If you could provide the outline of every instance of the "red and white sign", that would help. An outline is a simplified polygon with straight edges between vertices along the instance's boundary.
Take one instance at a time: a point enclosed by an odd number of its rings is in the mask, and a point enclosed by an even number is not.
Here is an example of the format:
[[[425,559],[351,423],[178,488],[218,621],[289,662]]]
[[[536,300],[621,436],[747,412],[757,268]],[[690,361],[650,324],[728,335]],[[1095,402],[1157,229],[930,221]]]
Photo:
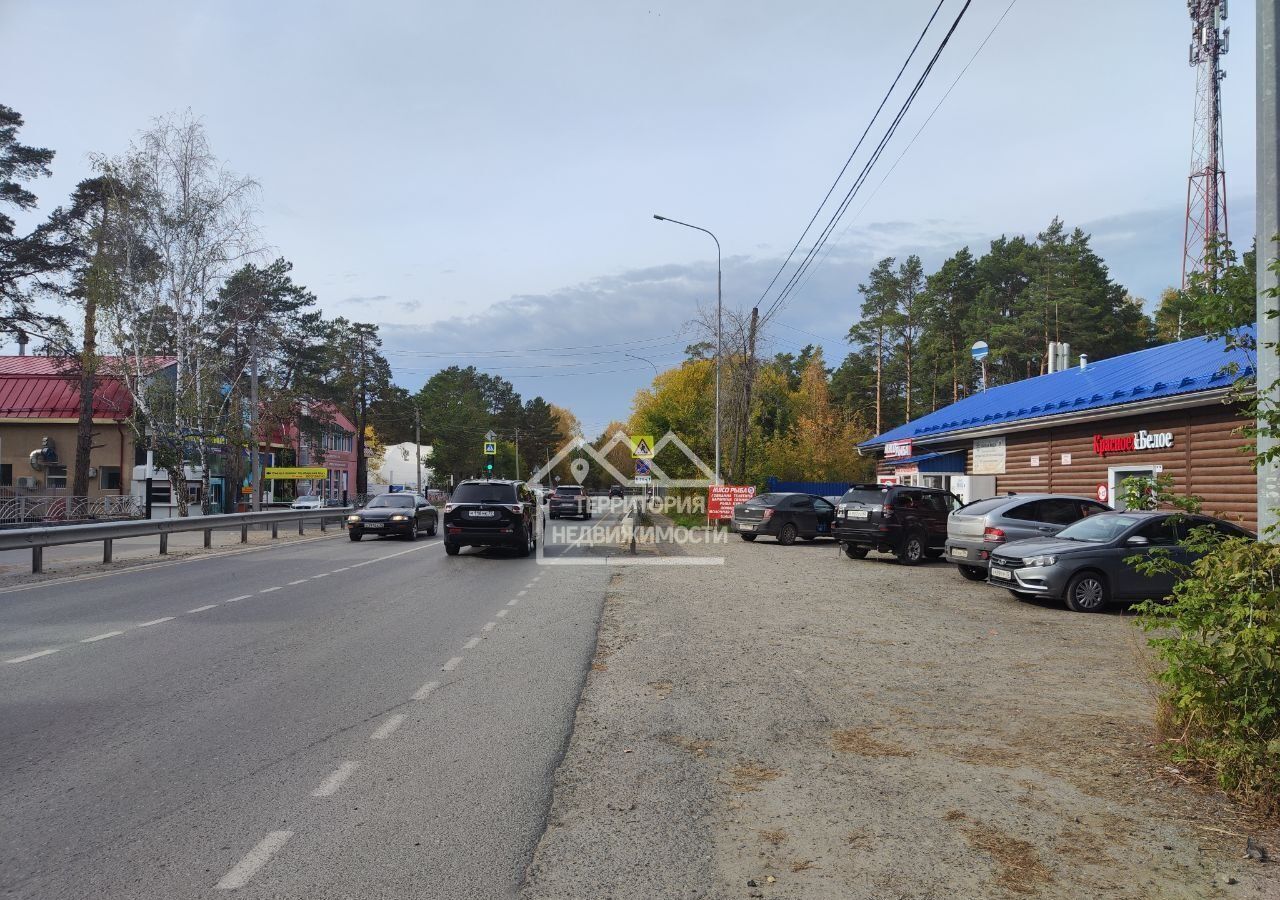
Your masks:
[[[912,439],[903,439],[901,440],[891,441],[885,444],[884,453],[884,458],[889,459],[906,458],[912,456]]]
[[[877,483],[884,485],[895,485],[899,483],[898,478],[896,474],[877,475]]]
[[[1095,492],[1096,499],[1100,502],[1105,503],[1109,502],[1110,491],[1108,483],[1098,483]]]
[[[1105,456],[1111,454],[1172,448],[1175,435],[1171,432],[1162,432],[1150,433],[1143,429],[1138,432],[1124,435],[1107,436],[1103,435],[1093,435],[1093,450],[1096,455]]]
[[[734,506],[752,499],[755,495],[755,486],[713,485],[708,487],[708,518],[715,520],[727,520],[733,517]]]

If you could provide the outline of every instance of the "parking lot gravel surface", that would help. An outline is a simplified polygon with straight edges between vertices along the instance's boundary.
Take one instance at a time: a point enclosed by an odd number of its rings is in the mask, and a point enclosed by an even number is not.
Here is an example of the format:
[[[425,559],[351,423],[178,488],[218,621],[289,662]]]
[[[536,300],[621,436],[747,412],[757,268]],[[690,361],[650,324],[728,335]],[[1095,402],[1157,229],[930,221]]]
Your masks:
[[[854,562],[828,541],[783,547],[771,541],[731,542],[670,552],[724,557],[723,566],[620,568],[612,575],[593,668],[581,699],[571,744],[557,774],[553,807],[522,892],[526,898],[671,897],[903,898],[1280,898],[1280,864],[1243,859],[1247,835],[1280,854],[1280,833],[1173,765],[1156,744],[1152,659],[1130,616],[1123,613],[1072,614],[1056,604],[1021,603],[1002,590],[965,581],[944,562],[907,568],[880,554]]]

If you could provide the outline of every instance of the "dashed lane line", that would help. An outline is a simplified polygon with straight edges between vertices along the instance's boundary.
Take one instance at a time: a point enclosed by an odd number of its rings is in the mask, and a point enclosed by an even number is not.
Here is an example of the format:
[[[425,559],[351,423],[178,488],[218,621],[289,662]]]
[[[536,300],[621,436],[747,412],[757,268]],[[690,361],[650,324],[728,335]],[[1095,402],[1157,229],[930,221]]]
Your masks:
[[[125,632],[121,630],[114,630],[87,638],[80,640],[80,643],[92,643],[121,635]]]
[[[516,606],[519,602],[520,597],[516,597],[511,600],[507,603],[507,606],[512,607]]]
[[[230,598],[223,602],[228,603],[238,602],[245,599],[249,599],[252,595],[241,595],[236,597]]]
[[[344,761],[335,771],[325,778],[323,782],[310,794],[314,797],[328,797],[334,795],[359,766],[359,762],[349,761]]]
[[[504,618],[508,614],[509,610],[505,609],[501,609],[495,614],[497,618]]]
[[[304,578],[289,582],[287,586],[294,586],[305,583],[308,579]]]
[[[479,636],[474,636],[463,645],[463,650],[471,650],[478,646],[481,640]]]
[[[314,580],[326,577],[328,577],[330,573],[323,573],[311,577]]]
[[[483,626],[482,631],[485,632],[490,632],[496,627],[497,623],[496,621],[489,621]]]
[[[527,589],[522,589],[517,593],[517,597],[522,597],[526,595],[527,593]]]
[[[10,659],[5,662],[9,663],[20,663],[50,655],[59,652],[64,648],[58,647],[39,651],[22,656]]]
[[[247,885],[261,868],[267,864],[275,854],[279,852],[293,835],[292,831],[271,831],[231,869],[215,886],[218,890],[234,890]]]
[[[402,725],[406,718],[406,714],[396,714],[391,716],[370,735],[370,739],[375,740],[383,740],[389,737]]]
[[[458,665],[462,663],[463,658],[459,656],[460,657],[453,657],[443,664],[442,671],[453,671]]]
[[[214,608],[219,604],[207,604],[187,611],[187,614],[192,614],[201,612],[209,610]]]
[[[264,594],[280,590],[283,586],[274,586],[268,588],[259,590],[258,593],[260,594]]]
[[[440,682],[436,681],[432,681],[425,684],[412,695],[412,699],[416,701],[426,699],[433,691],[439,687]]]
[[[166,622],[171,621],[176,617],[173,616],[168,616],[141,623],[136,626],[138,628],[143,628],[148,627]]]

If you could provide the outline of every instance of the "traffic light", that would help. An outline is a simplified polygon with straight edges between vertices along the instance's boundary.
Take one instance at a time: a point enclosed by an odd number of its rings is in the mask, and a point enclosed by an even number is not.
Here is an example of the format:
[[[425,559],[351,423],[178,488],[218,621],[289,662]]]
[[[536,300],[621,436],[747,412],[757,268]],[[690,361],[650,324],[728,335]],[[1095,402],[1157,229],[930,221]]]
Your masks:
[[[493,464],[492,463],[488,463],[487,465],[486,463],[486,470],[490,472],[492,472],[493,468]]]

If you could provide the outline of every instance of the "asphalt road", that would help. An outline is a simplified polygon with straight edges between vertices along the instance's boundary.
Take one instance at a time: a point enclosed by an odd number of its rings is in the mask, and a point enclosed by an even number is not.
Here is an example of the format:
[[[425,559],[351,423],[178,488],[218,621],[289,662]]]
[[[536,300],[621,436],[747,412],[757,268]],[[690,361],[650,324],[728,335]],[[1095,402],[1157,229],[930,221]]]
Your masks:
[[[449,559],[435,539],[350,541],[339,537],[222,557],[214,556],[0,593],[0,767],[5,811],[0,818],[0,892],[11,898],[178,898],[215,896],[490,898],[514,895],[549,809],[552,776],[569,737],[577,701],[591,659],[609,568],[601,565],[548,565],[498,552],[471,550]],[[549,556],[598,558],[616,549],[566,546],[554,529],[546,543]]]

